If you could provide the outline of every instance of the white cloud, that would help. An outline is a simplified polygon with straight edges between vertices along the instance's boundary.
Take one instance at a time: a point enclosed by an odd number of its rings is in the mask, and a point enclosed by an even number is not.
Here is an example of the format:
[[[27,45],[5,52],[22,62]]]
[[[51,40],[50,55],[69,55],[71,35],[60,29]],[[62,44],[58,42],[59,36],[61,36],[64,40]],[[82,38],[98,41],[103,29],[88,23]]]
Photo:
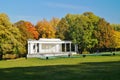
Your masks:
[[[89,10],[89,8],[85,6],[81,6],[68,4],[58,3],[50,2],[46,4],[47,6],[52,7],[62,8],[67,9],[80,10],[85,10],[85,9]]]
[[[20,19],[29,19],[34,17],[32,16],[15,16],[15,18]]]

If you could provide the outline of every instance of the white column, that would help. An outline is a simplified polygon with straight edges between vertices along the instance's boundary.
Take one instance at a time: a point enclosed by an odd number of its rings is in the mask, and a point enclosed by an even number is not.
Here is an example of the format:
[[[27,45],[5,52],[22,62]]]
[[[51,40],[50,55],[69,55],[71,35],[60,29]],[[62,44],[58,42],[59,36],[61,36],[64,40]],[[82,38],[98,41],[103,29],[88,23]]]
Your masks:
[[[60,52],[62,52],[62,44],[60,44]]]
[[[66,42],[65,44],[65,53],[66,51]]]
[[[44,53],[46,53],[47,49],[46,48],[46,44],[44,44],[45,46]]]
[[[30,54],[30,43],[28,41],[28,54]]]
[[[56,46],[56,52],[59,52],[59,48],[60,48],[58,43]]]
[[[58,44],[58,52],[61,52],[61,44]]]
[[[59,44],[59,51],[61,54],[62,50],[62,44]]]
[[[33,55],[33,43],[30,43],[30,51],[29,49],[31,55],[32,53]]]
[[[39,42],[39,53],[41,53],[41,44]]]
[[[76,43],[75,46],[75,52],[78,52],[78,47]]]

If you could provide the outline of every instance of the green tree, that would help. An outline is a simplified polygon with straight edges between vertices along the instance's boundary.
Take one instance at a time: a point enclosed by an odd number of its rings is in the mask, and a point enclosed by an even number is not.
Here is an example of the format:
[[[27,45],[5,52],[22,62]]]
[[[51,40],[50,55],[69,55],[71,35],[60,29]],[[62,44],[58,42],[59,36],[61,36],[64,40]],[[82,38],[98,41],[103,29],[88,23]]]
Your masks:
[[[120,24],[111,24],[111,25],[113,28],[115,30],[120,32]]]
[[[97,45],[97,39],[96,39],[92,37],[94,26],[93,27],[92,23],[88,17],[83,15],[79,15],[75,17],[77,18],[73,21],[75,21],[72,27],[70,27],[70,31],[71,37],[74,43],[79,45],[79,47],[82,52],[87,50],[90,49],[95,46],[96,43]]]
[[[68,30],[69,26],[65,18],[62,18],[58,24],[56,28],[56,37],[62,39],[63,40],[67,39],[68,41],[67,37],[69,36],[68,33],[69,28]]]
[[[82,51],[86,51],[87,49],[91,49],[93,47],[97,44],[97,38],[96,40],[93,36],[94,25],[93,27],[93,20],[90,18],[89,17],[91,16],[87,15],[83,15],[85,14],[79,15],[80,14],[75,15],[71,14],[68,14],[64,17],[66,18],[62,18],[58,25],[59,29],[58,27],[59,32],[58,30],[59,36],[60,34],[64,37],[65,37],[66,40],[72,40],[74,44],[78,44],[80,50]]]

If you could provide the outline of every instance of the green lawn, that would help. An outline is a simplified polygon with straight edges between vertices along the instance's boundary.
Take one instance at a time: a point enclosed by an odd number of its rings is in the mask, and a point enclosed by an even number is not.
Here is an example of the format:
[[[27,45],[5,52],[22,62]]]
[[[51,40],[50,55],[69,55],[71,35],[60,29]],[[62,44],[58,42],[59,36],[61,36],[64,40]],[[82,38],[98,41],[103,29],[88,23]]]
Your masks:
[[[44,60],[36,58],[27,59],[27,60],[23,58],[13,60],[1,61],[0,62],[0,80],[120,80],[120,56],[88,56],[84,58],[83,57],[73,58],[59,58],[47,60]]]

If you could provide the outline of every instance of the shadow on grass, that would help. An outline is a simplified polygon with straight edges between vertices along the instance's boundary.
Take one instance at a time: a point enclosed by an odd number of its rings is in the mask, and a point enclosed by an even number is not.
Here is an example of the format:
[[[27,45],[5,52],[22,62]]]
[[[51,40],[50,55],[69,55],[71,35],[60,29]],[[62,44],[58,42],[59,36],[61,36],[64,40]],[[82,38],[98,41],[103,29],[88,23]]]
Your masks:
[[[60,65],[48,66],[44,66],[28,67],[24,67],[10,68],[0,69],[0,80],[119,80],[120,78],[120,61],[116,62],[101,62],[93,63],[95,62],[91,63],[82,63],[75,65]]]

